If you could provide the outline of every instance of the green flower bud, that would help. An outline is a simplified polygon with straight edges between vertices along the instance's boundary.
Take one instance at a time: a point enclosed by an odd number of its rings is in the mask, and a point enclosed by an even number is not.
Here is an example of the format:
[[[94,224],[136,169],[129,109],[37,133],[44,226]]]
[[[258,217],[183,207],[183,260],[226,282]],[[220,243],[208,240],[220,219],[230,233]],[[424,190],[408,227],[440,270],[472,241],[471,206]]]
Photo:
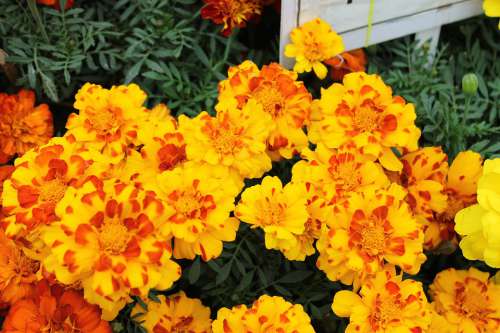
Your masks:
[[[465,75],[464,75],[462,79],[462,90],[465,94],[474,95],[477,93],[478,85],[478,79],[475,73],[469,73]]]

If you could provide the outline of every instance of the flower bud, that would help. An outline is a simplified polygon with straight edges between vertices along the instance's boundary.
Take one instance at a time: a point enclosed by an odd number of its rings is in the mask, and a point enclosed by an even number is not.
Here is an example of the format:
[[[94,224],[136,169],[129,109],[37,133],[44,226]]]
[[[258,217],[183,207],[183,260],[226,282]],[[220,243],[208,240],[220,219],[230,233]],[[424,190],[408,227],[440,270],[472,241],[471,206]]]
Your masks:
[[[475,73],[469,73],[465,75],[464,75],[462,79],[462,91],[466,94],[470,95],[474,95],[477,93],[478,85],[478,79]]]

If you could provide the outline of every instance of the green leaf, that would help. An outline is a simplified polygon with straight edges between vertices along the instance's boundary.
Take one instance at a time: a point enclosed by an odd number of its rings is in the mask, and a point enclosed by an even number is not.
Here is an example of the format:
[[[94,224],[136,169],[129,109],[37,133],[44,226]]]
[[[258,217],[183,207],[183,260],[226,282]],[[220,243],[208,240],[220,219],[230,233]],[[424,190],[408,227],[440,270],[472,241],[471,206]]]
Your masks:
[[[188,277],[190,284],[195,284],[198,280],[200,276],[201,267],[200,264],[200,259],[201,258],[197,257],[196,258],[191,266],[189,270]]]
[[[46,94],[52,101],[57,102],[59,101],[58,92],[57,94],[57,89],[52,79],[48,77],[48,76],[41,72],[40,73],[40,77],[41,75],[43,89]]]
[[[293,271],[289,273],[288,273],[278,280],[280,283],[291,284],[300,282],[306,279],[314,273],[311,271]]]
[[[228,278],[231,271],[232,265],[232,261],[227,262],[218,273],[216,277],[216,285],[218,285],[225,281]]]
[[[125,76],[124,83],[127,84],[131,82],[139,73],[139,72],[141,69],[144,61],[142,60],[136,63],[131,67],[130,67]]]

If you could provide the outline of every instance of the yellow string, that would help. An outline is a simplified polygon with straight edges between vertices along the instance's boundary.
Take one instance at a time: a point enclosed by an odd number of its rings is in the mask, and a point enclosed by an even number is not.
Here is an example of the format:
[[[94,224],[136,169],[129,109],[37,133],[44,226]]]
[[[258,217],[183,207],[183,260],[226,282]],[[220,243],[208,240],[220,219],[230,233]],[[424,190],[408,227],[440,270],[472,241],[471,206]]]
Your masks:
[[[371,37],[373,22],[373,16],[374,12],[375,0],[370,0],[370,4],[368,16],[368,23],[366,36],[365,43],[365,47],[368,47]]]

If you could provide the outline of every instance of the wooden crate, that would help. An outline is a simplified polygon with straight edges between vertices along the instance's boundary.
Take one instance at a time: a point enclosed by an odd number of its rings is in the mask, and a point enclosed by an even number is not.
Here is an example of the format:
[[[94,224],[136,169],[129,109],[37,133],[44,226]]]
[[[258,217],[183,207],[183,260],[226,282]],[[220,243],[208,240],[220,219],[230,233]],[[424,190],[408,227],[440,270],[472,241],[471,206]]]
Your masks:
[[[285,45],[290,42],[289,33],[298,26],[318,16],[328,22],[343,37],[346,50],[350,50],[378,43],[416,33],[420,41],[430,40],[431,53],[435,50],[439,37],[440,27],[446,24],[478,15],[482,13],[482,0],[375,0],[373,5],[372,26],[369,38],[367,38],[370,4],[371,0],[282,0],[280,52],[280,62],[287,67],[293,66],[293,60],[285,57],[283,53]]]

